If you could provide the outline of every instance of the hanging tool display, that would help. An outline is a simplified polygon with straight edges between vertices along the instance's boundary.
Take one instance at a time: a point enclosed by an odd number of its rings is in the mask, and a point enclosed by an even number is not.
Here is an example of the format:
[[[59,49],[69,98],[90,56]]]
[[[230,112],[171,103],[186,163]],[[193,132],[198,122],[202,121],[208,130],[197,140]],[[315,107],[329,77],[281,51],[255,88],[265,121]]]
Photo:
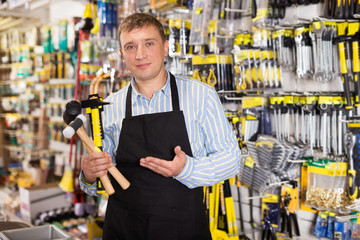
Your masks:
[[[236,90],[245,90],[271,88],[277,88],[281,87],[281,77],[280,70],[277,66],[273,51],[247,50],[243,50],[239,53],[234,53],[235,73],[235,86]]]
[[[203,45],[207,44],[208,38],[208,27],[213,6],[213,1],[199,0],[194,2],[192,13],[192,19],[190,35],[189,40],[189,44],[192,45]]]
[[[355,11],[354,5],[354,1],[344,0],[338,0],[334,1],[327,1],[325,6],[327,10],[326,13],[329,15],[326,17],[331,17],[337,19],[350,19],[354,18],[354,9]]]
[[[360,193],[359,195],[360,187],[360,176],[359,178],[360,170],[360,152],[359,154],[360,146],[360,127],[358,123],[354,122],[348,122],[348,131],[344,137],[346,153],[347,153],[348,165],[348,192],[350,199],[360,198]]]
[[[338,35],[337,42],[339,54],[341,70],[341,74],[344,91],[346,101],[345,104],[346,113],[348,118],[353,116],[353,106],[351,98],[350,87],[350,82],[348,72],[348,59],[349,54],[348,49],[348,42],[350,39],[347,35],[348,24],[347,22],[343,22],[338,24]]]
[[[332,52],[333,54],[332,44],[332,40],[334,35],[335,29],[335,25],[330,25],[330,23],[325,24],[321,21],[314,21],[312,25],[312,30],[314,33],[312,40],[317,39],[314,41],[312,41],[313,54],[314,62],[314,78],[316,81],[325,82],[331,81],[333,78],[333,59]]]
[[[342,159],[344,158],[343,145],[343,137],[345,133],[346,127],[344,112],[345,110],[344,105],[345,101],[342,97],[336,96],[297,96],[283,95],[285,96],[270,97],[270,102],[272,110],[272,123],[274,126],[274,134],[278,140],[294,141],[300,144],[304,144],[309,147],[312,155],[316,154],[323,157],[333,156]]]
[[[189,38],[191,26],[191,24],[190,20],[176,19],[170,19],[169,22],[169,56],[185,56],[192,53],[192,46],[189,45]]]
[[[344,208],[352,204],[353,202],[349,197],[346,191],[347,179],[347,164],[344,162],[340,162],[325,160],[319,160],[317,161],[309,161],[308,172],[308,187],[306,193],[306,205],[322,210],[330,210],[336,212],[340,211],[340,208]]]
[[[288,27],[283,29],[273,31],[272,34],[272,41],[273,47],[275,50],[277,54],[278,61],[281,67],[286,70],[294,70],[295,68],[295,60],[294,37],[293,28]]]
[[[359,48],[360,35],[359,26],[360,22],[352,22],[348,24],[348,35],[351,36],[352,59],[352,69],[353,73],[355,98],[354,105],[356,113],[356,115],[360,115],[360,77]]]
[[[100,0],[101,1],[97,1],[97,7],[98,20],[100,24],[99,28],[101,37],[114,38],[115,40],[116,36],[118,23],[117,13],[118,9],[118,3],[114,1]]]
[[[295,28],[294,37],[297,56],[296,61],[297,64],[296,71],[298,78],[303,79],[310,79],[313,75],[313,65],[314,63],[313,58],[311,53],[312,51],[311,45],[312,46],[311,40],[309,32],[309,27],[310,26],[306,25],[301,27]]]
[[[214,87],[218,91],[223,90],[225,91],[234,90],[234,86],[232,72],[232,55],[218,55],[212,54],[205,57],[201,56],[193,56],[192,60],[193,70],[194,68],[193,74],[193,78],[210,85]]]
[[[358,174],[357,173],[357,169],[356,171],[353,165],[358,166],[359,161],[356,161],[356,165],[354,164],[353,151],[354,147],[356,143],[356,136],[348,131],[344,137],[346,153],[347,153],[348,165],[348,191],[350,199],[356,199],[358,196],[358,185],[356,179]]]
[[[291,184],[289,185],[282,185],[281,188],[281,208],[280,212],[281,220],[281,225],[280,232],[285,233],[291,238],[293,238],[293,236],[300,236],[300,231],[297,216],[295,212],[299,210],[299,194],[297,184],[299,184],[295,181],[291,181],[287,184]],[[294,232],[293,230],[294,227]]]

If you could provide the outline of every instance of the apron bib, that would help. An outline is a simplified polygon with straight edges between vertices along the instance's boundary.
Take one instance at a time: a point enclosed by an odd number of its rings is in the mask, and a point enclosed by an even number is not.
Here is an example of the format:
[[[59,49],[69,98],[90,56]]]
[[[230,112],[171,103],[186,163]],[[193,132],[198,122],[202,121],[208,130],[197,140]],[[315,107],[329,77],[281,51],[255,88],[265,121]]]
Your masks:
[[[116,166],[123,175],[130,181],[131,185],[127,190],[123,190],[116,181],[111,181],[116,191],[109,198],[104,227],[104,240],[113,240],[117,239],[126,240],[193,240],[209,240],[211,237],[203,203],[203,191],[201,187],[190,189],[171,177],[164,177],[146,168],[139,166],[140,158],[151,156],[171,161],[175,157],[174,148],[179,145],[187,155],[193,157],[188,137],[183,113],[180,109],[177,87],[175,78],[170,72],[170,82],[173,111],[135,116],[132,116],[132,105],[131,101],[132,91],[131,84],[128,89],[126,101],[126,115],[123,121],[116,157]]]

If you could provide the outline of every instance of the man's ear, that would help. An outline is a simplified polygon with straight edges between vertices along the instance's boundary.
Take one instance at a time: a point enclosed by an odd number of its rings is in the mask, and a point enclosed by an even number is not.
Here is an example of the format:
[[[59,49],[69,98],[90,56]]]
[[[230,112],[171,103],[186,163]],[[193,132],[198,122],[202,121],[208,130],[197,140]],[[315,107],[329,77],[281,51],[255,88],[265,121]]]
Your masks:
[[[164,50],[165,56],[168,56],[169,50],[169,42],[167,39],[164,43]]]
[[[124,61],[123,54],[121,48],[119,48],[120,56],[121,60]]]

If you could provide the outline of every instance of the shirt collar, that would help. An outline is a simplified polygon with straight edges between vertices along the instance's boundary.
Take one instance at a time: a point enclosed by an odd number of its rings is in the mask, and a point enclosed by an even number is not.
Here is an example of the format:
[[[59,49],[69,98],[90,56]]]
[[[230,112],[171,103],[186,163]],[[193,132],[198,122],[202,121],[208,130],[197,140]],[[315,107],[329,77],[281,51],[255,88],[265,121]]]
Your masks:
[[[160,89],[156,92],[161,91],[167,96],[171,96],[170,79],[170,75],[168,70],[166,69],[165,68],[167,75],[167,79],[165,85]],[[137,97],[142,96],[144,97],[136,88],[134,84],[134,77],[132,77],[130,83],[135,94],[134,96]]]

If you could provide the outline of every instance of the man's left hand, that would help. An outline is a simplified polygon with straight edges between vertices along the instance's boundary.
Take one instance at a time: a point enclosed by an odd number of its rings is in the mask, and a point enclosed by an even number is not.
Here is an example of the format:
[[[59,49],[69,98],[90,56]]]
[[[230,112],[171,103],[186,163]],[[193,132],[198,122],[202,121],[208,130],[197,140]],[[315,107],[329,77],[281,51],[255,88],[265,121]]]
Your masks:
[[[149,157],[143,158],[140,159],[140,165],[149,169],[165,177],[169,177],[176,176],[182,171],[186,163],[186,155],[184,151],[182,151],[180,146],[178,146],[174,148],[175,156],[173,160],[169,161],[153,157]]]

